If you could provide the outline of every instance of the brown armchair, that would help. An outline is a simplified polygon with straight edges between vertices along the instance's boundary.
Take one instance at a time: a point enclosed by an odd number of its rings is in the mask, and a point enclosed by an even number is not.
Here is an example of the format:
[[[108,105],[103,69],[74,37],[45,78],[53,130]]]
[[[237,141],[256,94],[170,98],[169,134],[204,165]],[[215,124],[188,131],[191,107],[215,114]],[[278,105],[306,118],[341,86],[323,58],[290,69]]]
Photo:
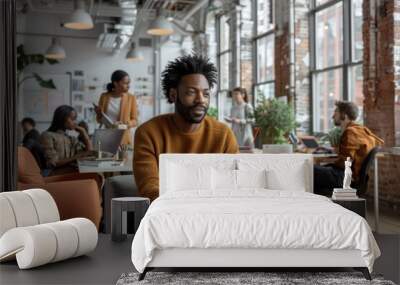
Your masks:
[[[75,173],[46,177],[42,177],[40,170],[33,156],[27,148],[22,147],[18,147],[18,190],[24,190],[32,188],[41,188],[47,190],[55,200],[59,211],[61,220],[77,217],[83,217],[90,220],[99,228],[102,213],[101,204],[100,188],[102,183],[101,179],[95,174],[83,174]]]

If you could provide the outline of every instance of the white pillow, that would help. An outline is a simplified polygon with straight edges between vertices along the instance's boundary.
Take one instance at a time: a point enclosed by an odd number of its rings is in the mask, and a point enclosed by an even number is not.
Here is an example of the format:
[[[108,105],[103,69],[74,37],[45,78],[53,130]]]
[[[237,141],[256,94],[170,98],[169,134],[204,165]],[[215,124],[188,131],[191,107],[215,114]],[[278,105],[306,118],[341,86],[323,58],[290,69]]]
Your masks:
[[[204,189],[208,190],[212,189],[211,167],[196,166],[192,165],[188,166],[183,164],[170,163],[168,166],[169,168],[168,172],[169,174],[167,179],[168,183],[167,187],[169,191],[181,191],[199,189]]]
[[[267,189],[277,190],[300,191],[306,192],[307,182],[306,173],[304,170],[304,163],[297,163],[288,168],[283,170],[275,169],[270,169],[266,171],[267,181]]]
[[[264,169],[262,170],[236,170],[237,178],[237,186],[239,189],[242,188],[266,188],[267,186],[267,181],[266,170]]]
[[[226,169],[217,169],[213,167],[212,169],[212,173],[213,189],[218,191],[219,190],[228,190],[233,191],[237,189],[237,185],[236,170]]]

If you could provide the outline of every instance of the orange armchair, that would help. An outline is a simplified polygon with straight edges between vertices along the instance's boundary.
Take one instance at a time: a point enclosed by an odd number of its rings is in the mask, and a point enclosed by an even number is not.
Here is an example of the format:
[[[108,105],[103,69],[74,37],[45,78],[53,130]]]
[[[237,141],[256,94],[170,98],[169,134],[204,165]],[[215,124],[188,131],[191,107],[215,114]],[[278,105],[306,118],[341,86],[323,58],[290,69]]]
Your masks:
[[[46,177],[42,177],[40,170],[33,156],[27,148],[22,147],[18,147],[18,190],[24,190],[32,188],[41,188],[47,190],[55,200],[59,211],[61,220],[79,217],[83,217],[90,220],[99,228],[102,213],[100,189],[102,184],[101,178],[95,174],[82,174],[76,173]]]

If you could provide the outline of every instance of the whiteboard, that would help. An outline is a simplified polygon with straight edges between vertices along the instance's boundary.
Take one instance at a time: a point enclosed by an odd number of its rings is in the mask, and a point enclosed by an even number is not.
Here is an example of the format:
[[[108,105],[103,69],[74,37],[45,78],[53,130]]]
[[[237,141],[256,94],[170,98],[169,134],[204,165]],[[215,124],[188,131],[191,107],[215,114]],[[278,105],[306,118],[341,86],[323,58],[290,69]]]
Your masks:
[[[71,105],[71,76],[68,74],[38,74],[45,80],[52,79],[57,89],[49,89],[41,87],[38,83],[35,78],[28,79],[24,82],[22,96],[23,112],[23,116],[32,118],[39,123],[46,123],[51,122],[55,109],[61,105]],[[29,74],[25,76],[30,76]]]

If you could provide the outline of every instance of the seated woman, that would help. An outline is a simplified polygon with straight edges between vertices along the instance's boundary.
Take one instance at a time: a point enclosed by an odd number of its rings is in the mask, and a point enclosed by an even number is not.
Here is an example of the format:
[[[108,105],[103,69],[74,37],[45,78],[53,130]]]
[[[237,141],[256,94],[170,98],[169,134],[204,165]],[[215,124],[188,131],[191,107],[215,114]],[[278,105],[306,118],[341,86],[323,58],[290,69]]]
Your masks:
[[[74,162],[75,164],[77,158],[87,156],[93,153],[92,151],[93,147],[89,137],[85,129],[77,125],[76,122],[77,114],[73,107],[66,105],[62,105],[55,110],[52,122],[48,130],[41,135],[40,142],[43,148],[45,156],[47,168],[52,168],[51,175],[77,171]],[[71,136],[66,133],[67,130],[74,130],[78,132],[81,140]]]

